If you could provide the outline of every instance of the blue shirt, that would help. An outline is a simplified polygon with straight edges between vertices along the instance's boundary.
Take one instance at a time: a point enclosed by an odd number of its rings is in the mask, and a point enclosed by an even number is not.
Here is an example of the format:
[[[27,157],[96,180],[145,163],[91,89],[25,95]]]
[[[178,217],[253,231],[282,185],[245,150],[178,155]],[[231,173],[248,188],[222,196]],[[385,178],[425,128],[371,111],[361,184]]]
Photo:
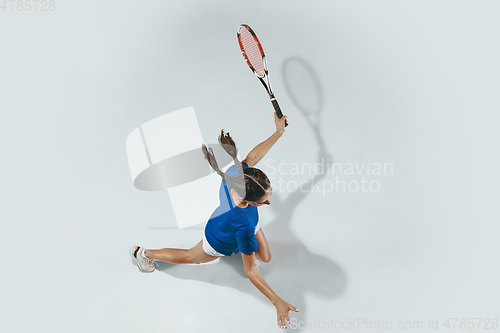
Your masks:
[[[214,250],[222,254],[229,256],[233,253],[241,252],[247,254],[254,252],[258,249],[259,245],[255,236],[255,228],[259,219],[257,207],[250,205],[245,208],[237,207],[234,203],[230,194],[230,186],[223,178],[219,192],[220,206],[213,212],[205,228],[205,237]],[[226,170],[226,174],[233,175],[237,175],[238,171],[235,164]],[[249,167],[246,163],[242,163],[244,169]]]

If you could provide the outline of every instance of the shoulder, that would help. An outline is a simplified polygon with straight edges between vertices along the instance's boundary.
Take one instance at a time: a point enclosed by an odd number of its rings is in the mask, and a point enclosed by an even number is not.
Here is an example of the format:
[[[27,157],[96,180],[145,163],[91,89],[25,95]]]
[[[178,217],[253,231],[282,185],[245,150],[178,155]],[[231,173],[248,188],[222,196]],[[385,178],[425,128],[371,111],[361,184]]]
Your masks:
[[[257,207],[253,206],[249,206],[249,207],[242,209],[235,209],[235,211],[233,217],[239,221],[242,226],[250,226],[254,225],[255,220],[258,219],[258,211]]]
[[[252,237],[255,233],[255,227],[254,227],[250,225],[242,225],[236,228],[236,232],[240,234],[240,235],[244,235],[248,237]]]

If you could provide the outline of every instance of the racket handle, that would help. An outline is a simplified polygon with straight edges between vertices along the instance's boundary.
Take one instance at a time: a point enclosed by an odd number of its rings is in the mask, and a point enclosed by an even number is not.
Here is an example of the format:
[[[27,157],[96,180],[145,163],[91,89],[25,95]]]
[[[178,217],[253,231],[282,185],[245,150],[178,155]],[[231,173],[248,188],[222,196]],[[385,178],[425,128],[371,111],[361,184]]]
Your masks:
[[[279,119],[280,117],[280,120],[283,116],[283,114],[278,103],[276,99],[272,99],[271,101],[275,111]],[[285,120],[285,127],[289,125],[288,124]]]

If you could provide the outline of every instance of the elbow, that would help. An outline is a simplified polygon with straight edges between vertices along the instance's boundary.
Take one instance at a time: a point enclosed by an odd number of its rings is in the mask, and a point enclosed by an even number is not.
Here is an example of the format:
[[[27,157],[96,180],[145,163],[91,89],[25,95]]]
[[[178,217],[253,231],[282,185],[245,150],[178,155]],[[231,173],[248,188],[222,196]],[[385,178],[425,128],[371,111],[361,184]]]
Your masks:
[[[268,253],[264,255],[261,255],[260,259],[259,259],[261,262],[268,263],[270,262],[272,258],[271,253]]]

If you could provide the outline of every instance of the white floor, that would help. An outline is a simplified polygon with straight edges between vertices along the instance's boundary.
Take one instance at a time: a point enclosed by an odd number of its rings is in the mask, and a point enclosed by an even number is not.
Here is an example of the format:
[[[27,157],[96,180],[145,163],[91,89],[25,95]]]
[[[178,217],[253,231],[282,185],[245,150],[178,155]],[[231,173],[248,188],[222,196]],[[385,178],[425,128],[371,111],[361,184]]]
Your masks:
[[[243,155],[274,132],[272,109],[264,91],[243,61],[236,40],[236,27],[242,22],[254,27],[266,51],[273,88],[291,127],[258,166],[272,177],[275,188],[270,206],[260,208],[261,223],[274,255],[270,264],[261,263],[261,271],[271,287],[284,299],[300,309],[287,330],[310,332],[323,331],[384,331],[379,327],[415,332],[446,330],[446,323],[473,333],[494,326],[499,314],[498,176],[499,64],[497,2],[447,1],[372,1],[256,2],[251,9],[242,1],[135,2],[127,1],[56,3],[55,11],[35,12],[0,11],[0,108],[3,118],[0,143],[2,154],[2,246],[1,328],[8,332],[278,332],[274,307],[245,277],[240,254],[223,258],[215,265],[179,266],[162,263],[154,274],[142,274],[132,264],[127,250],[137,244],[151,248],[194,246],[201,238],[201,226],[178,230],[167,192],[146,192],[135,189],[130,178],[125,147],[126,136],[141,124],[169,112],[194,105],[204,140],[214,143],[221,128],[230,131]],[[294,165],[313,165],[322,159],[343,167],[344,173],[314,178],[314,190],[298,191],[295,185],[308,189],[314,173],[293,171]],[[368,192],[343,190],[341,182],[361,186],[363,181],[377,187]],[[387,164],[386,174],[358,173],[357,169]],[[318,126],[308,122],[304,111],[315,109],[319,112]],[[344,172],[351,162],[355,174]]]

